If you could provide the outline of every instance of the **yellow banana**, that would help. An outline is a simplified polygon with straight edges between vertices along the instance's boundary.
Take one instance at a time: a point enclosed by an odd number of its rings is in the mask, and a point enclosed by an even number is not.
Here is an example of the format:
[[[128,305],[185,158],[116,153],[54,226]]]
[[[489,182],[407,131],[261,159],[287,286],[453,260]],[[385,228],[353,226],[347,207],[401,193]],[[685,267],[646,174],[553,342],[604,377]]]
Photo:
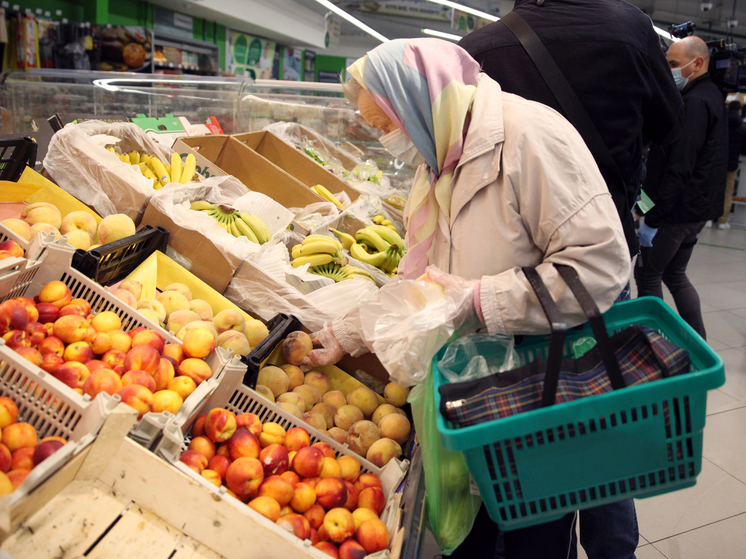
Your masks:
[[[148,154],[142,154],[140,157],[140,162],[143,162],[148,165],[153,158],[153,156]]]
[[[313,240],[323,240],[332,239],[333,241],[333,238],[325,235],[316,234],[312,234],[305,237],[303,242],[309,242]]]
[[[356,243],[355,238],[348,234],[337,230],[330,227],[331,232],[338,237],[341,243],[344,248],[349,250],[351,245]]]
[[[122,162],[129,164],[131,164],[130,161],[129,157],[125,154],[118,154],[118,156]]]
[[[139,165],[140,161],[140,153],[136,151],[131,151],[128,155],[129,160],[132,165]]]
[[[263,244],[270,239],[271,235],[265,223],[259,218],[253,215],[246,213],[240,213],[240,219],[244,221],[251,229],[254,233],[257,239],[259,244]]]
[[[299,244],[292,247],[291,251],[291,255],[293,259],[297,258],[301,256],[301,251],[300,253],[301,245]]]
[[[343,209],[343,206],[339,200],[327,189],[322,185],[318,184],[310,188],[320,196],[325,199],[331,202],[339,209]]]
[[[171,182],[171,165],[167,163],[165,163],[164,166],[166,170],[168,177],[168,181],[166,182]]]
[[[370,226],[363,229],[358,230],[355,236],[357,241],[365,242],[366,246],[373,247],[378,251],[387,251],[391,244],[382,238],[372,227],[379,227],[377,226]]]
[[[229,228],[230,233],[235,237],[237,238],[243,236],[241,232],[239,231],[237,223],[241,220],[234,220],[234,221],[230,223]]]
[[[250,241],[255,243],[260,244],[258,239],[256,235],[249,225],[242,219],[238,219],[234,221],[236,229],[239,231],[240,235],[247,237]]]
[[[318,266],[330,263],[334,260],[334,256],[330,254],[316,254],[308,256],[301,256],[292,260],[291,265],[296,268],[297,268],[306,264],[310,264],[312,266]]]
[[[394,224],[388,219],[384,219],[380,221],[379,225],[387,226],[391,226]]]
[[[325,253],[334,255],[338,255],[340,249],[339,245],[335,240],[329,239],[330,242],[319,240],[315,240],[309,243],[304,242],[301,246],[301,255],[309,255],[317,253]]]
[[[184,184],[192,180],[195,172],[196,166],[196,157],[192,154],[188,154],[185,160],[179,182]]]
[[[206,201],[202,200],[191,202],[190,209],[197,211],[200,211],[209,209],[214,207],[214,205]]]
[[[150,165],[153,171],[155,176],[159,181],[163,185],[167,184],[170,180],[170,175],[168,174],[164,165],[158,158],[154,157],[150,160]]]
[[[374,232],[378,234],[383,240],[387,242],[391,245],[396,245],[400,249],[404,249],[404,243],[403,239],[399,236],[397,232],[393,231],[388,227],[381,225],[372,225],[374,226],[369,226],[364,230],[369,230]]]
[[[178,153],[174,152],[171,157],[171,174],[170,172],[171,182],[180,182],[181,177],[182,173],[182,162],[180,157]]]
[[[356,243],[350,247],[350,253],[352,257],[364,263],[378,267],[384,264],[388,256],[387,252],[385,251],[378,252],[372,255],[367,253],[361,246]]]
[[[384,216],[381,214],[377,214],[379,215],[374,216],[372,220],[374,224],[381,224],[384,219]]]

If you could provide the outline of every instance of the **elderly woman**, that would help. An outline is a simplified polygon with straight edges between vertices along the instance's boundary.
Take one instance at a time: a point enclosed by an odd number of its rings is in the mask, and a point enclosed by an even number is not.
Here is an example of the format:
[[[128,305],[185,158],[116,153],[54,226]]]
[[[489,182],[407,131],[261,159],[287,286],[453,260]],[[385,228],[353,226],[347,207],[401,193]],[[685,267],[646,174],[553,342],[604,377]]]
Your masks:
[[[547,320],[521,268],[534,265],[570,323],[584,322],[582,312],[552,264],[564,264],[574,268],[602,311],[608,309],[629,279],[630,263],[620,221],[604,180],[580,135],[561,115],[543,105],[502,92],[498,83],[480,72],[479,66],[460,46],[436,39],[395,40],[381,45],[349,67],[346,94],[368,123],[384,132],[381,142],[395,157],[411,163],[420,163],[404,213],[408,253],[398,267],[398,275],[414,280],[426,273],[432,281],[445,287],[457,285],[473,292],[462,315],[494,334],[532,334],[549,332]],[[347,352],[355,356],[369,351],[362,338],[358,312],[355,308],[314,336],[323,348],[312,351],[307,360],[308,365],[335,363]],[[538,542],[546,548],[536,553],[527,550],[532,541],[513,544],[506,535],[507,557],[569,557],[572,518],[559,529],[564,542]],[[632,557],[637,543],[636,528],[630,553],[612,557]]]

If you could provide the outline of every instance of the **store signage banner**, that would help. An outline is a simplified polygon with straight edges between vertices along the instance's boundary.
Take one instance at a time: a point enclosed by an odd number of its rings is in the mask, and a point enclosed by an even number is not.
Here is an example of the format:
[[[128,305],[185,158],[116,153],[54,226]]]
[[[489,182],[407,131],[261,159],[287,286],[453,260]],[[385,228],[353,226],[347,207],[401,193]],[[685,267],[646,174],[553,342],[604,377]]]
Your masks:
[[[227,48],[226,65],[226,72],[255,79],[271,79],[272,68],[276,47],[276,42],[232,30],[227,30],[226,37]]]
[[[284,80],[301,81],[302,50],[296,48],[284,47],[283,70],[283,74],[282,79]]]
[[[193,18],[189,16],[177,13],[171,10],[158,7],[154,7],[153,12],[153,28],[156,34],[161,33],[167,35],[191,39],[193,38]]]
[[[341,20],[338,16],[331,12],[328,12],[325,17],[326,30],[325,35],[325,48],[337,48],[339,45],[341,34]]]
[[[457,29],[466,33],[469,33],[479,29],[493,22],[490,21],[456,9],[453,9],[451,24],[452,28]]]
[[[384,15],[395,15],[425,19],[444,21],[449,21],[451,9],[445,6],[435,4],[418,0],[381,0],[377,1],[355,1],[344,3],[344,7],[353,10]]]

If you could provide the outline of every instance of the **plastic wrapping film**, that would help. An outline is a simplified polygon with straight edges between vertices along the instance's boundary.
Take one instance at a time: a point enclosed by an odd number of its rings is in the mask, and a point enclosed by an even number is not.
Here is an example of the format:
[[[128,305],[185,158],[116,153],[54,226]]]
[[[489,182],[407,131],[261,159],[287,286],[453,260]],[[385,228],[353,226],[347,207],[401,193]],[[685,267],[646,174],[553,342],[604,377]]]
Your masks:
[[[137,223],[145,209],[149,198],[157,192],[153,187],[153,181],[142,174],[140,169],[121,161],[117,155],[104,148],[108,145],[117,145],[124,154],[133,151],[143,152],[157,157],[164,163],[169,163],[172,150],[156,143],[137,125],[129,123],[107,123],[100,121],[90,121],[79,124],[69,124],[52,136],[44,163],[45,168],[60,187],[80,200],[84,200],[103,217],[118,213],[127,215]]]

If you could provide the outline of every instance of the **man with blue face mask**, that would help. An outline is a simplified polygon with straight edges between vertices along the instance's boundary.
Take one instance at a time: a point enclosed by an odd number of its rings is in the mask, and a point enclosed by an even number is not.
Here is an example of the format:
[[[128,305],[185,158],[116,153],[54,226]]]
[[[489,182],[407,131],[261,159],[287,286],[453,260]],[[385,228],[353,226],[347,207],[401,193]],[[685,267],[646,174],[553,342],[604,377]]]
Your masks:
[[[653,148],[647,163],[648,171],[643,188],[656,205],[645,215],[644,224],[640,227],[641,251],[635,270],[635,278],[640,296],[662,296],[662,282],[666,285],[674,299],[678,313],[704,338],[706,334],[702,318],[699,297],[686,274],[686,268],[698,236],[706,221],[716,219],[723,214],[728,147],[727,119],[723,94],[713,82],[708,72],[709,62],[709,50],[703,40],[697,37],[688,37],[670,46],[666,58],[683,97],[685,108],[685,117],[681,132],[677,140],[664,148]]]

